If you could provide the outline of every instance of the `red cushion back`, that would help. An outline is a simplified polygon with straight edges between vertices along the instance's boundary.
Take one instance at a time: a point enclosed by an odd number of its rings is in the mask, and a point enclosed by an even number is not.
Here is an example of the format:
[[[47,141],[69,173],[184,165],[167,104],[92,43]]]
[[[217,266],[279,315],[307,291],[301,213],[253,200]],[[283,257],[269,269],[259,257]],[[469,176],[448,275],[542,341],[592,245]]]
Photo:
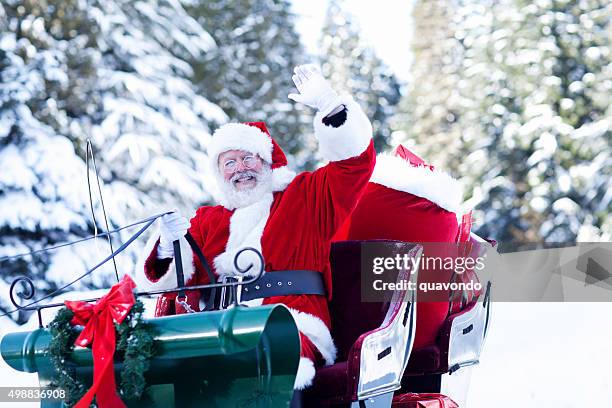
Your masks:
[[[396,190],[374,183],[369,183],[366,192],[351,215],[349,223],[344,227],[347,231],[346,239],[353,240],[388,239],[409,242],[455,242],[458,229],[458,222],[455,214],[445,210],[428,200],[414,195]]]
[[[428,200],[374,183],[370,183],[364,195],[361,199],[344,228],[346,232],[346,239],[353,240],[363,240],[382,239],[421,243],[440,242],[446,242],[453,243],[457,235],[458,225],[456,215],[441,208]],[[439,330],[448,312],[448,301],[420,303],[417,313],[417,329],[415,338],[414,347],[419,348],[435,342]],[[419,270],[419,282],[448,279],[446,275],[442,276],[439,271]],[[430,256],[436,256],[435,252],[445,251],[442,246],[425,246],[425,252]]]
[[[345,361],[350,349],[360,335],[377,328],[382,324],[389,305],[389,299],[383,302],[361,302],[361,273],[362,241],[341,241],[332,244],[330,258],[334,295],[329,305],[332,323],[332,335],[338,351],[338,362]],[[386,240],[377,240],[377,247],[384,251],[384,256],[392,256],[409,252],[414,246],[401,242]]]

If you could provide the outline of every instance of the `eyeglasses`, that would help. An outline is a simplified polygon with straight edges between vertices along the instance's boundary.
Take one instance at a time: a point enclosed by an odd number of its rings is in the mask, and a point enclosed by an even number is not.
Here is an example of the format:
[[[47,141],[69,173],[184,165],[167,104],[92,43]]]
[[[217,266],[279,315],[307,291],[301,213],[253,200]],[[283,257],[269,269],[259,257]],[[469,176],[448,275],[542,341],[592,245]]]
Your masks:
[[[234,160],[236,159],[231,159],[226,161],[223,166],[225,172],[229,173],[233,173],[237,170],[239,161],[242,163],[243,167],[247,169],[251,169],[255,167],[258,162],[258,157],[251,155],[247,155],[240,159]]]

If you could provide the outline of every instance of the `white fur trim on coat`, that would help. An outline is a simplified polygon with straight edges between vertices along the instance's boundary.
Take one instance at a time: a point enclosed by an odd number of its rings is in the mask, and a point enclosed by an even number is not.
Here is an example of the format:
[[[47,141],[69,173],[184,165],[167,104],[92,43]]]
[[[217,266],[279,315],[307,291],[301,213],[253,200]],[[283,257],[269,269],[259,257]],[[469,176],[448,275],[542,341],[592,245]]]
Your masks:
[[[249,152],[258,154],[262,159],[268,163],[272,163],[272,155],[273,145],[269,136],[257,127],[239,123],[227,123],[218,128],[213,134],[210,142],[207,148],[208,155],[213,166],[217,166],[218,156],[222,153],[229,150],[243,150]]]
[[[317,348],[325,360],[326,365],[330,365],[334,363],[337,355],[337,350],[328,328],[321,319],[311,314],[302,312],[289,308],[290,311],[295,321],[299,331],[307,337]]]
[[[152,235],[145,245],[137,264],[134,276],[134,280],[139,290],[147,291],[152,290],[171,289],[177,287],[176,271],[174,259],[168,270],[158,281],[154,282],[150,281],[145,274],[144,269],[145,262],[151,253],[160,236],[159,231]],[[179,239],[183,269],[184,281],[186,283],[192,278],[195,272],[195,268],[193,262],[193,252],[187,241],[183,238]]]
[[[332,161],[338,161],[357,156],[366,150],[372,138],[372,125],[359,105],[348,95],[341,96],[341,102],[345,105],[347,112],[347,117],[345,122],[339,127],[328,126],[323,123],[323,116],[320,112],[315,115],[314,122],[314,132],[319,142],[319,150],[322,157],[327,160]]]
[[[315,375],[315,369],[313,361],[308,358],[304,357],[300,357],[300,359],[296,376],[294,386],[294,390],[302,390],[312,385],[312,382]]]
[[[461,213],[462,207],[463,189],[460,182],[444,172],[436,170],[431,171],[428,167],[420,166],[416,167],[411,165],[402,158],[388,154],[379,154],[370,181],[396,190],[406,192],[427,199],[442,208],[450,212]]]
[[[289,170],[287,166],[282,166],[272,170],[272,191],[275,192],[280,191],[284,191],[286,188],[293,180],[296,176],[296,172]]]
[[[273,199],[273,193],[266,193],[259,201],[248,206],[236,209],[230,218],[229,237],[226,246],[225,251],[214,259],[215,270],[219,276],[225,275],[230,276],[253,276],[257,275],[260,268],[260,260],[253,252],[249,251],[243,252],[239,258],[239,267],[244,268],[250,264],[254,266],[245,274],[239,274],[234,267],[234,258],[238,251],[246,247],[252,247],[256,249],[261,253],[261,238],[270,213],[270,209]]]

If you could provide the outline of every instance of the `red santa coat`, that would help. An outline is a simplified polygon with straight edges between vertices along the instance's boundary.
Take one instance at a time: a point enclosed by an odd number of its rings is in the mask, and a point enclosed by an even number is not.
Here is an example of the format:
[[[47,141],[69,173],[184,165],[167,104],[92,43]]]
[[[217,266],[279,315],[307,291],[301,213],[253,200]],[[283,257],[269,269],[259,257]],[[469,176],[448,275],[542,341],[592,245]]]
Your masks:
[[[265,260],[265,271],[270,273],[286,270],[310,270],[322,272],[329,297],[332,291],[329,258],[331,239],[354,208],[367,185],[375,164],[375,153],[371,139],[372,131],[370,123],[361,109],[351,98],[345,98],[346,120],[338,127],[324,125],[321,115],[315,115],[314,126],[322,155],[331,162],[316,171],[302,173],[294,177],[286,170],[284,154],[273,141],[270,157],[260,154],[264,160],[270,158],[275,174],[273,193],[267,194],[259,201],[246,207],[231,209],[220,205],[200,207],[192,219],[190,231],[217,276],[234,274],[232,263],[236,252],[245,246],[260,249]],[[300,332],[302,343],[300,364],[295,386],[299,389],[309,386],[314,375],[314,365],[321,363],[332,364],[336,356],[336,349],[330,334],[330,319],[326,297],[313,295],[294,295],[265,298],[263,304],[281,303],[290,308]],[[157,260],[155,236],[148,243],[149,256],[144,260],[142,270],[151,288],[176,287],[176,274],[169,270],[170,260]],[[187,285],[208,283],[208,276],[195,256],[183,263]],[[181,306],[173,304],[175,295],[165,295],[158,302],[157,315],[185,312]],[[194,310],[198,310],[199,291],[188,292],[188,302]],[[240,256],[245,265],[251,262],[258,266],[258,260]],[[260,153],[258,146],[251,146],[249,151]],[[186,243],[181,241],[182,250],[190,251]],[[224,144],[235,149],[240,142]],[[251,123],[266,133],[265,126]]]

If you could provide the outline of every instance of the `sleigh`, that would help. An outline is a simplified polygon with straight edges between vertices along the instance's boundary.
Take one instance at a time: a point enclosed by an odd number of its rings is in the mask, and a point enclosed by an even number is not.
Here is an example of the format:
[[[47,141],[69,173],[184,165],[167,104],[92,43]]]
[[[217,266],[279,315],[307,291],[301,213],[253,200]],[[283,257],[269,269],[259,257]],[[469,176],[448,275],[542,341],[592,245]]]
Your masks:
[[[404,289],[395,291],[386,299],[376,302],[361,302],[361,260],[368,241],[345,241],[332,244],[331,259],[334,295],[331,301],[332,334],[338,350],[338,358],[335,364],[318,368],[312,386],[299,395],[294,394],[293,389],[299,358],[299,338],[297,328],[288,309],[281,305],[246,307],[237,304],[237,293],[244,282],[227,282],[197,287],[209,292],[223,289],[232,301],[226,309],[152,319],[148,322],[155,328],[158,353],[152,358],[146,377],[148,388],[140,400],[127,401],[128,406],[289,407],[404,407],[415,393],[440,393],[449,379],[455,378],[467,367],[477,364],[488,327],[490,311],[490,284],[483,293],[450,298],[448,314],[434,344],[420,349],[413,348],[419,306],[416,292]],[[40,320],[40,329],[30,332],[11,333],[4,336],[0,348],[2,357],[14,369],[38,374],[41,387],[51,385],[54,373],[48,358],[49,332]],[[89,348],[77,347],[66,364],[85,383],[92,384],[92,354]],[[388,255],[407,254],[418,260],[422,250],[421,245],[395,241],[379,241],[375,244]],[[396,281],[418,282],[418,267],[398,269]],[[473,235],[469,245],[473,255],[483,252],[489,244]],[[64,406],[62,400],[41,400],[42,407]],[[122,361],[115,358],[114,369],[118,379],[122,374]],[[29,310],[37,310],[40,319],[40,306]]]

